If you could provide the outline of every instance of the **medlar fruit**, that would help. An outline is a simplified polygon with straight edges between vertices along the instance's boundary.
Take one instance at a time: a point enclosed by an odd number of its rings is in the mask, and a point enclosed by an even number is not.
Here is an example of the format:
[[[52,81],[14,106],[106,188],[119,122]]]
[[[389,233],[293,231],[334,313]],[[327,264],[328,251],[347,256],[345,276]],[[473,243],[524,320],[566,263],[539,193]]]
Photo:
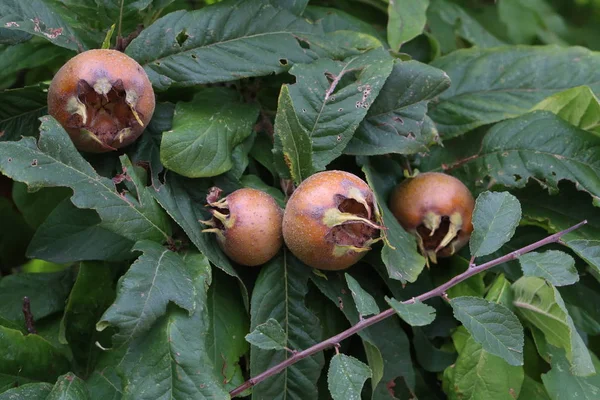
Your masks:
[[[286,206],[283,219],[283,235],[285,243],[292,253],[303,262],[312,267],[325,270],[339,270],[347,268],[356,263],[370,249],[370,245],[379,239],[379,213],[372,190],[362,179],[348,172],[334,170],[317,173],[304,180],[292,194]]]
[[[403,228],[417,237],[419,247],[423,254],[433,262],[437,264],[437,257],[447,257],[452,255],[467,243],[473,230],[472,217],[474,206],[474,199],[468,188],[459,180],[452,176],[443,173],[427,172],[405,180],[395,187],[389,201],[389,208]]]
[[[282,222],[283,212],[273,197],[259,190],[248,188],[239,189],[220,200],[222,189],[212,187],[207,197],[208,208],[213,217],[209,221],[200,221],[211,227],[202,232],[212,232],[216,234],[218,244],[226,255],[237,263],[248,266],[254,266],[264,264],[276,255],[283,244],[282,231]]]
[[[129,145],[141,135],[152,116],[155,106],[155,98],[151,84],[143,68],[133,59],[121,52],[114,50],[95,49],[84,52],[76,56],[63,65],[54,77],[48,91],[48,111],[63,127],[68,133],[77,149],[88,152],[100,153],[115,150]]]

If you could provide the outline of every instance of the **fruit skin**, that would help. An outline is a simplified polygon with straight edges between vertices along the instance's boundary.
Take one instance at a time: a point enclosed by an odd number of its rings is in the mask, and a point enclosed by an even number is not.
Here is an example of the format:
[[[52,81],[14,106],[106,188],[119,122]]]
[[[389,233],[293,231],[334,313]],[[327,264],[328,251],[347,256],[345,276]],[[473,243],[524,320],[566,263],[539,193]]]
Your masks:
[[[381,227],[377,224],[380,218],[373,192],[363,180],[349,172],[333,170],[317,173],[304,180],[293,193],[286,206],[283,222],[283,234],[285,243],[292,253],[303,262],[312,267],[325,270],[339,270],[347,268],[359,261],[370,249],[370,245],[379,239],[379,231]]]
[[[472,217],[475,202],[471,192],[461,181],[454,177],[443,173],[433,172],[425,172],[405,180],[395,187],[390,197],[389,208],[399,222],[405,230],[417,236],[421,250],[425,254],[435,263],[437,257],[447,257],[452,255],[467,243],[473,230]]]
[[[283,245],[282,230],[283,211],[273,197],[259,190],[248,188],[239,189],[230,194],[223,199],[217,200],[221,192],[219,188],[213,188],[207,197],[209,210],[213,215],[211,221],[202,221],[213,228],[203,230],[217,234],[217,242],[226,255],[237,263],[248,266],[257,266],[265,263],[275,256]]]
[[[133,59],[118,50],[96,49],[84,52],[74,57],[61,67],[54,77],[48,91],[48,111],[67,131],[77,149],[88,152],[101,153],[115,150],[131,144],[141,135],[151,118],[155,107],[155,98],[151,83],[142,67]]]

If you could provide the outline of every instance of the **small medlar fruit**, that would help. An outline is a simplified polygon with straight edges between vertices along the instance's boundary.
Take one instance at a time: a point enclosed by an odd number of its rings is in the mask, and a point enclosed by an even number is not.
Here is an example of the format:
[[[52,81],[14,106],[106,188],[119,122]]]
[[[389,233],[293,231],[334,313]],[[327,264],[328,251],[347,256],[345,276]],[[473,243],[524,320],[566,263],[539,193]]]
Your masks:
[[[101,153],[124,147],[132,143],[141,135],[152,116],[155,106],[155,98],[151,84],[143,68],[133,59],[121,52],[115,50],[97,49],[84,52],[76,56],[63,65],[54,77],[48,91],[48,111],[63,127],[68,133],[77,149],[88,152]]]
[[[282,222],[283,212],[273,197],[259,190],[248,188],[239,189],[220,200],[222,189],[212,187],[207,197],[208,208],[213,217],[209,221],[200,221],[211,227],[202,232],[212,232],[216,234],[218,244],[227,256],[239,264],[250,266],[257,266],[265,263],[275,256],[283,245],[282,230]]]
[[[362,179],[348,172],[334,170],[317,173],[304,180],[295,190],[287,203],[283,220],[283,235],[285,243],[292,253],[303,262],[312,267],[325,270],[339,270],[347,268],[356,263],[370,249],[370,245],[379,239],[379,213],[372,190]]]
[[[459,180],[452,176],[443,173],[427,172],[405,180],[395,187],[389,201],[389,208],[403,228],[417,237],[419,247],[422,253],[433,262],[437,264],[437,257],[447,257],[452,255],[467,243],[473,230],[472,217],[474,206],[474,199],[468,188]]]

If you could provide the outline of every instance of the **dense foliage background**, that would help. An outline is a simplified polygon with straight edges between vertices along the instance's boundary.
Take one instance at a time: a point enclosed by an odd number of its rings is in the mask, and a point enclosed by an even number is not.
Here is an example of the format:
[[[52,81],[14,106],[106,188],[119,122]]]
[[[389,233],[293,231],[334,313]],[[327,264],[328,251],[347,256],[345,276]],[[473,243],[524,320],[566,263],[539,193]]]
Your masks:
[[[596,0],[250,0],[226,1],[172,0],[0,0],[0,173],[0,352],[0,399],[226,399],[233,388],[291,356],[284,348],[301,351],[392,305],[399,313],[343,341],[339,347],[306,358],[243,394],[256,399],[572,399],[600,399],[600,213],[600,60],[600,1]],[[343,169],[364,177],[376,193],[386,227],[386,237],[358,264],[339,274],[313,271],[284,250],[268,264],[254,269],[235,265],[222,254],[212,234],[202,234],[207,189],[216,184],[228,193],[240,187],[255,187],[272,194],[284,207],[290,186],[323,169]],[[64,130],[46,112],[46,90],[55,71],[78,52],[105,46],[122,48],[145,68],[158,97],[155,114],[143,137],[124,151],[100,155],[77,153]],[[478,195],[476,240],[456,255],[427,269],[414,241],[391,216],[386,204],[388,193],[410,168],[451,173]],[[585,219],[589,224],[552,245],[489,270],[451,288],[446,296],[407,309],[394,300],[412,299],[466,270],[473,254],[478,264],[506,254]],[[23,312],[23,296],[29,297],[33,324]]]

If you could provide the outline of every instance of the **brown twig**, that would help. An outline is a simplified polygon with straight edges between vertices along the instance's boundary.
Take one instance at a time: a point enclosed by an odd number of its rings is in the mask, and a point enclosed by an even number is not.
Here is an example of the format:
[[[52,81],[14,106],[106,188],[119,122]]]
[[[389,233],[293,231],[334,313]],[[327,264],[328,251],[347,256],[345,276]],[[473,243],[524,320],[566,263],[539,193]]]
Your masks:
[[[23,303],[22,310],[24,315],[26,326],[28,333],[33,334],[37,334],[37,330],[35,328],[33,315],[31,311],[31,306],[29,297],[25,296],[23,299]]]
[[[362,330],[395,314],[394,310],[390,308],[372,317],[363,320],[346,330],[303,351],[299,351],[291,357],[250,379],[230,392],[231,397],[238,395],[250,388],[301,360],[330,347],[334,347],[345,339]],[[493,260],[478,266],[473,266],[462,273],[454,277],[447,282],[433,289],[414,298],[404,301],[403,304],[409,304],[419,301],[421,302],[432,298],[442,296],[447,290],[461,282],[479,273],[506,262],[514,260],[522,255],[547,244],[558,242],[561,237],[566,234],[579,228],[587,223],[587,219],[567,229],[549,236],[541,240]]]

